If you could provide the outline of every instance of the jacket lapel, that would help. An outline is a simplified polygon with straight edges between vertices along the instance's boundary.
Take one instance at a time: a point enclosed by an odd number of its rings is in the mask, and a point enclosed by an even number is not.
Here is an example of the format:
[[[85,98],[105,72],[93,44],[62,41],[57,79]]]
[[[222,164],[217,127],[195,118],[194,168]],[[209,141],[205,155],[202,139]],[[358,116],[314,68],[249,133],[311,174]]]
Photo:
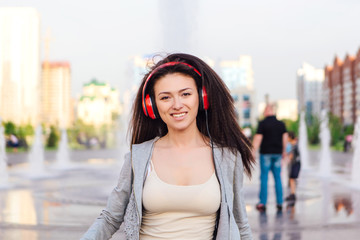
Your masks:
[[[140,219],[141,221],[142,215],[142,192],[144,180],[145,175],[148,164],[151,158],[152,154],[153,147],[155,142],[158,138],[153,139],[140,144],[134,144],[132,147],[132,163],[134,174],[134,181],[133,185],[134,189],[134,193],[137,207]]]
[[[214,162],[216,174],[218,178],[218,180],[220,184],[221,192],[221,196],[222,202],[225,202],[225,193],[226,189],[225,189],[223,173],[221,165],[222,161],[222,157],[221,148],[214,146]]]

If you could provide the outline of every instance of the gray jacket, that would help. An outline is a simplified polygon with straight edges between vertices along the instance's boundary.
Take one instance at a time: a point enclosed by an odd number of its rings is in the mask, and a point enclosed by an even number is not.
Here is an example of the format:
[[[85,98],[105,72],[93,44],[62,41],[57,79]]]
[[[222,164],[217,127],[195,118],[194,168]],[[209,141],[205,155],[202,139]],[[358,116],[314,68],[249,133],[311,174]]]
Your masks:
[[[132,149],[132,153],[125,156],[125,161],[121,171],[118,183],[112,192],[110,196],[106,207],[81,239],[84,240],[98,240],[109,239],[119,228],[124,221],[126,239],[131,240],[138,240],[142,216],[142,195],[143,185],[148,165],[153,151],[154,143],[158,138],[156,138],[143,143],[133,145]],[[243,193],[243,166],[240,154],[234,155],[227,149],[222,149],[214,146],[214,158],[216,174],[220,183],[221,193],[221,201],[217,232],[216,237],[217,240],[241,240],[253,239],[246,212]]]

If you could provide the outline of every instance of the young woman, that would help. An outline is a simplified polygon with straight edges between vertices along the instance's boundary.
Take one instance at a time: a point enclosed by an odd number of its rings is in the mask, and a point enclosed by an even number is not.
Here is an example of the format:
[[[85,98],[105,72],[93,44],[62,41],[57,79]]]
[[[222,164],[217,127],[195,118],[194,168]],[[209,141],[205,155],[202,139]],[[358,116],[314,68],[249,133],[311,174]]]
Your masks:
[[[206,239],[253,239],[247,218],[242,188],[244,171],[250,178],[253,162],[251,143],[242,133],[236,120],[233,100],[227,88],[221,79],[205,62],[194,56],[186,54],[171,54],[155,64],[144,77],[135,100],[131,125],[132,142],[131,152],[127,155],[118,184],[111,194],[106,208],[83,237],[83,239],[109,239],[124,221],[126,238],[146,240],[161,239],[183,240]]]

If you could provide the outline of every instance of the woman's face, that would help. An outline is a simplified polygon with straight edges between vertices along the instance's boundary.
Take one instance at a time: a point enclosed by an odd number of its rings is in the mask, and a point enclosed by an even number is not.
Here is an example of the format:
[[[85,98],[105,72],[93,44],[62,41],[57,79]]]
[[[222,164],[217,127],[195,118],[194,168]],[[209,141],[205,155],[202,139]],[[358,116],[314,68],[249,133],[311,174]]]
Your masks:
[[[173,73],[164,76],[157,81],[154,86],[155,98],[156,105],[160,116],[167,126],[169,131],[175,130],[176,131],[181,131],[189,129],[196,128],[196,117],[198,112],[199,102],[199,97],[195,81],[192,77],[179,73]]]

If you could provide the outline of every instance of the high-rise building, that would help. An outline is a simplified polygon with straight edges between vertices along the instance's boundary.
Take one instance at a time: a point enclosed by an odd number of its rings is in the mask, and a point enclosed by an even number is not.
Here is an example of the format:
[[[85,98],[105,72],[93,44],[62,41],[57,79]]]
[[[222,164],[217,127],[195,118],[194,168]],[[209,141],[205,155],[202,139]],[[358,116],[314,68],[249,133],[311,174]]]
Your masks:
[[[354,89],[355,84],[354,67],[355,59],[353,56],[347,55],[344,61],[342,72],[343,77],[343,122],[345,125],[349,125],[355,122],[355,87]]]
[[[252,56],[241,55],[238,60],[234,61],[221,61],[220,64],[221,73],[220,74],[222,78],[225,82],[229,89],[241,88],[245,88],[253,91],[253,85],[254,81],[252,63]]]
[[[72,113],[73,109],[71,105],[71,75],[70,64],[67,62],[49,62],[45,61],[42,65],[41,95],[41,118],[43,123],[50,125],[60,126],[58,127],[65,128],[70,127],[72,120],[73,115]]]
[[[120,112],[119,93],[116,89],[111,87],[109,84],[97,81],[95,78],[88,83],[83,86],[83,92],[82,96],[78,99],[77,110],[77,118],[82,120],[85,124],[89,124],[94,126],[99,127],[103,125],[108,125],[113,123],[117,120],[117,116]]]
[[[331,66],[326,66],[324,71],[325,75],[323,86],[322,95],[323,103],[323,108],[330,112],[333,112],[332,97],[333,99],[332,82],[332,73],[333,67]]]
[[[320,113],[323,106],[322,92],[324,79],[324,69],[318,69],[314,67],[309,64],[304,62],[301,67],[297,72],[297,91],[298,107],[298,111],[305,111],[306,114],[316,115],[320,116]]]
[[[360,117],[360,49],[359,49],[356,55],[354,66],[354,71],[355,87],[354,85],[355,91],[355,117]]]
[[[277,119],[289,119],[294,121],[298,119],[298,100],[294,99],[281,99],[274,102],[273,103],[275,106],[275,112]],[[261,116],[261,118],[264,117],[263,114],[265,108],[267,103],[263,102],[260,102],[258,106],[258,110]]]
[[[333,64],[333,68],[331,72],[332,86],[332,90],[333,94],[332,99],[330,99],[332,107],[333,107],[332,112],[335,115],[341,118],[341,121],[343,121],[343,77],[342,73],[343,65],[343,61],[339,59],[341,58],[336,57]]]
[[[146,55],[141,57],[139,56],[135,56],[131,59],[132,63],[132,80],[133,86],[137,86],[136,87],[140,86],[141,82],[141,81],[146,73],[148,72],[148,68],[151,66],[152,66],[153,61],[152,60],[152,55]]]
[[[232,95],[235,102],[235,106],[237,113],[239,124],[243,127],[253,125],[253,127],[256,123],[256,109],[255,92],[253,88],[254,79],[253,74],[252,64],[252,60],[251,56],[241,55],[238,60],[232,61],[221,61],[219,71],[220,69],[220,75],[229,89],[230,89]]]
[[[332,66],[325,66],[325,79],[323,87],[325,105],[325,109],[341,119],[342,123],[345,125],[351,125],[355,123],[360,114],[360,48],[356,56],[346,55],[344,62],[337,57],[335,58]]]
[[[38,124],[40,119],[39,112],[39,103],[40,99],[39,95],[40,69],[40,18],[38,12],[33,8],[7,8],[0,8],[0,116],[6,121],[11,121],[17,124]]]
[[[232,89],[231,92],[234,101],[236,112],[238,119],[238,121],[241,127],[255,126],[256,124],[256,109],[255,92],[254,90],[250,90],[244,87],[237,87],[239,88]]]

